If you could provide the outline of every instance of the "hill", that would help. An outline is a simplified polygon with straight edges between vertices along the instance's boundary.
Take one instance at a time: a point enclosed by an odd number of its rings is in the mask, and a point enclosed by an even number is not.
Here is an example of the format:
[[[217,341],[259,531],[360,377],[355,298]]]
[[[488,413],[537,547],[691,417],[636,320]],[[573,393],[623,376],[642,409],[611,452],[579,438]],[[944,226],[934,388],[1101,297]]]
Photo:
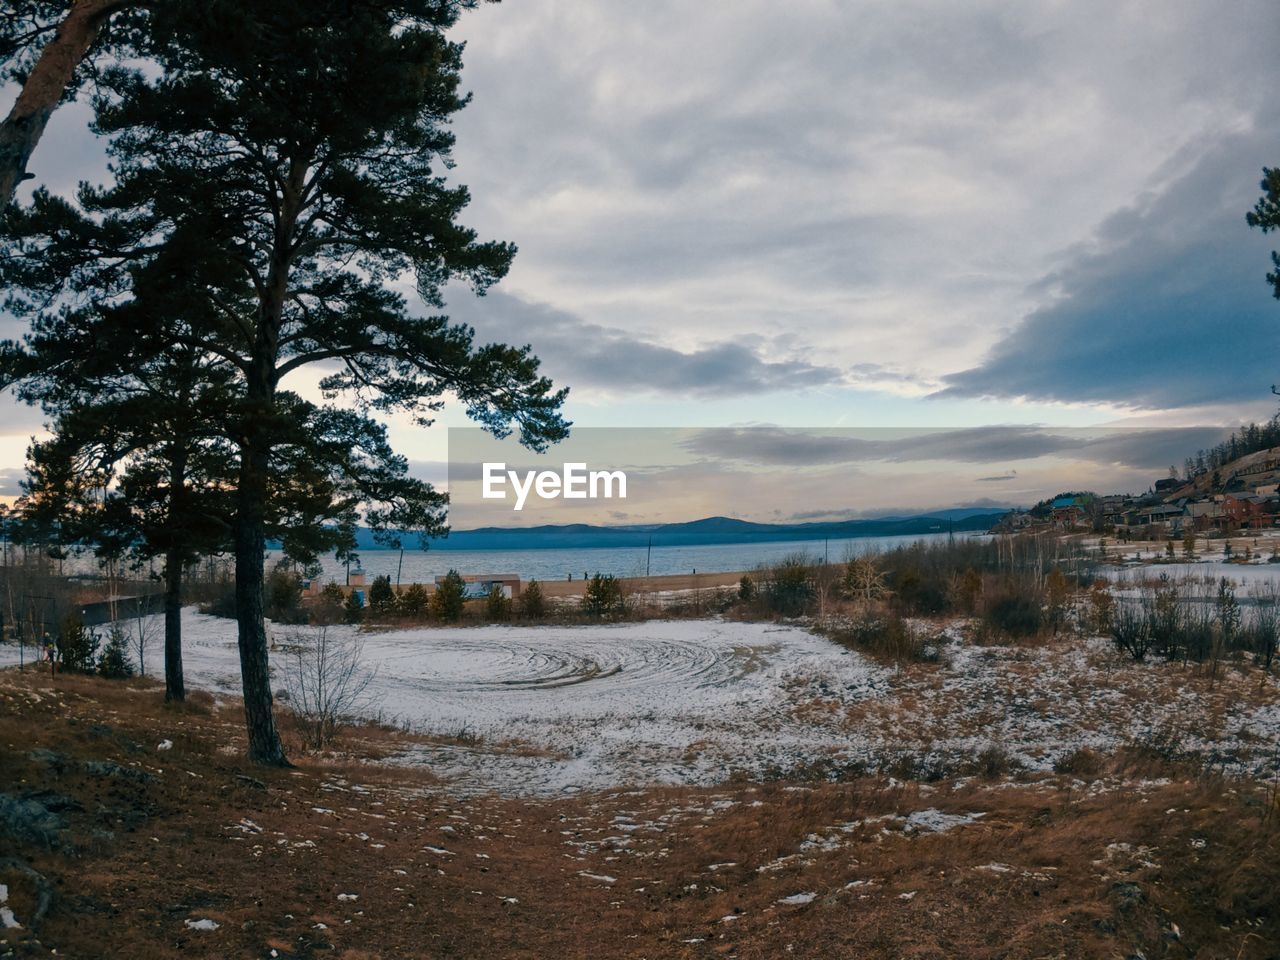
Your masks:
[[[711,517],[685,523],[608,526],[581,524],[536,526],[525,528],[487,527],[452,532],[448,538],[430,540],[431,550],[559,549],[593,547],[613,547],[678,546],[777,542],[891,536],[908,536],[951,531],[958,532],[986,531],[1007,510],[965,508],[915,516],[787,524],[766,524],[725,517]],[[361,528],[356,536],[359,550],[381,549],[370,530]]]
[[[1273,447],[1246,454],[1199,475],[1164,495],[1167,501],[1204,496],[1214,493],[1250,490],[1257,486],[1280,481],[1280,447]]]

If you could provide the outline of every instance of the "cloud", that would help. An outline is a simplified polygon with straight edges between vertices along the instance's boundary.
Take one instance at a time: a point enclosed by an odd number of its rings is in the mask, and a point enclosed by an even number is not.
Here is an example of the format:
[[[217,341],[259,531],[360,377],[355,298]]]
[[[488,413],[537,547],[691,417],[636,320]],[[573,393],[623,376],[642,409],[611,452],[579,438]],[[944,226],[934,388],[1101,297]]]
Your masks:
[[[452,319],[473,325],[480,341],[499,340],[530,343],[544,364],[544,370],[558,382],[615,394],[656,393],[723,396],[776,391],[799,391],[842,384],[846,377],[838,367],[816,364],[799,357],[764,358],[759,350],[744,342],[714,341],[685,351],[620,330],[600,325],[543,304],[532,303],[499,291],[478,299],[456,290],[449,303]]]
[[[708,429],[697,432],[686,441],[687,450],[714,460],[776,466],[811,467],[876,461],[894,463],[937,461],[989,464],[1054,457],[1141,469],[1162,469],[1222,440],[1226,431],[1217,427],[1184,427],[1138,430],[1071,430],[1019,425],[998,425],[988,427],[934,430],[814,431],[766,427]],[[1016,471],[1007,475],[978,478],[979,482],[1016,479]]]
[[[456,119],[455,174],[475,199],[461,219],[484,237],[513,240],[521,250],[500,291],[476,305],[450,304],[489,339],[532,343],[556,380],[611,396],[738,397],[757,392],[805,394],[821,414],[831,409],[819,392],[836,387],[951,398],[995,397],[1162,408],[1231,403],[1266,394],[1280,316],[1262,281],[1268,245],[1242,225],[1263,163],[1276,164],[1274,95],[1280,71],[1273,49],[1280,11],[1271,0],[1216,4],[1187,0],[1034,4],[794,0],[784,14],[769,0],[693,5],[672,0],[482,4],[462,17],[456,36],[468,42],[463,84],[475,99]],[[80,178],[101,179],[103,150],[86,130],[84,106],[59,108],[31,164],[37,180],[65,193]]]
[[[1052,298],[999,343],[979,365],[948,377],[939,397],[1011,397],[1074,402],[1107,402],[1143,408],[1172,408],[1263,399],[1280,374],[1275,362],[1280,344],[1280,309],[1263,278],[1268,266],[1268,240],[1247,228],[1243,216],[1256,200],[1262,165],[1280,162],[1272,137],[1279,115],[1263,129],[1251,129],[1203,147],[1187,172],[1105,220],[1090,243],[1069,254],[1061,268],[1040,282]]]
[[[24,404],[16,400],[9,393],[0,393],[0,437],[20,437],[25,438],[45,432],[43,428],[48,418],[39,408]]]
[[[0,469],[0,496],[7,497],[20,496],[23,492],[20,485],[26,478],[25,470],[18,468]]]
[[[697,378],[695,356],[713,368],[780,364],[741,377],[782,390],[808,389],[816,375],[796,348],[811,351],[810,366],[839,368],[851,382],[911,395],[949,386],[949,395],[1178,405],[1254,395],[1265,349],[1232,360],[1245,376],[1227,378],[1199,359],[1226,360],[1219,321],[1229,317],[1268,347],[1260,250],[1241,222],[1263,162],[1276,163],[1268,136],[1277,127],[1267,101],[1280,74],[1271,46],[1280,15],[1273,3],[1251,0],[1227,8],[1186,1],[1124,5],[1094,2],[1016,7],[984,0],[962,5],[797,1],[779,18],[775,4],[752,0],[726,5],[602,0],[584,14],[580,5],[550,0],[542,4],[483,8],[459,27],[470,42],[464,79],[476,99],[457,121],[459,174],[474,190],[470,218],[486,234],[514,239],[522,248],[505,290],[563,311],[658,350],[638,349],[625,379],[677,394]],[[1201,174],[1180,191],[1174,182],[1202,161]],[[894,376],[860,378],[859,363]],[[715,352],[723,344],[743,344],[748,355]]]

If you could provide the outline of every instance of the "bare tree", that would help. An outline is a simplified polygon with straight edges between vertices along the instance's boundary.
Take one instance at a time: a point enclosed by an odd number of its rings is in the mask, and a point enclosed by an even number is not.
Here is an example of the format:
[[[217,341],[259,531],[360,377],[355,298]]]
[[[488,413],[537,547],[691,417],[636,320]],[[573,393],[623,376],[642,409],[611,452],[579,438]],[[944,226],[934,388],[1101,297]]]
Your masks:
[[[344,630],[322,623],[311,627],[300,628],[289,635],[285,672],[285,687],[290,705],[305,743],[311,749],[321,749],[333,741],[340,720],[355,713],[365,702],[366,691],[376,672],[363,667],[364,640],[358,632]]]
[[[1249,624],[1254,657],[1264,670],[1263,682],[1270,673],[1280,644],[1280,590],[1275,581],[1266,581],[1254,585],[1250,592],[1255,604]]]
[[[845,595],[857,601],[864,607],[869,607],[876,601],[883,598],[887,594],[886,573],[879,569],[876,557],[870,555],[852,556],[848,559],[843,584]]]
[[[127,608],[130,621],[128,631],[129,645],[138,665],[138,672],[141,677],[146,675],[145,662],[146,652],[156,637],[160,626],[157,619],[150,614],[150,597],[145,594],[130,598],[127,602]]]

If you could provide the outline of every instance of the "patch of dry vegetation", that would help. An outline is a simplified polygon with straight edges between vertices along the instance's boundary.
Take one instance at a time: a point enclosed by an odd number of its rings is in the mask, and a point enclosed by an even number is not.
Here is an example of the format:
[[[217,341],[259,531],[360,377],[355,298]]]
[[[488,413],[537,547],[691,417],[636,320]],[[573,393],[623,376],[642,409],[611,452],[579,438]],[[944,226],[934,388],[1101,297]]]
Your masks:
[[[996,757],[975,756],[977,777],[926,784],[870,776],[839,783],[736,783],[713,789],[653,788],[539,801],[456,796],[419,773],[363,761],[410,735],[375,726],[342,733],[334,752],[297,756],[294,771],[263,771],[242,762],[237,707],[198,696],[183,708],[164,707],[159,690],[144,683],[0,672],[0,793],[42,804],[53,816],[42,838],[22,833],[27,819],[6,813],[5,845],[43,879],[0,864],[16,918],[30,917],[42,881],[54,896],[39,929],[4,930],[7,955],[97,957],[314,957],[388,958],[821,957],[1127,957],[1136,955],[1262,958],[1276,955],[1280,846],[1273,788],[1204,775],[1154,749],[1135,746],[1110,757],[1083,749],[1061,760],[1059,773],[1026,782],[1009,781]],[[187,926],[204,919],[218,926],[208,931]]]

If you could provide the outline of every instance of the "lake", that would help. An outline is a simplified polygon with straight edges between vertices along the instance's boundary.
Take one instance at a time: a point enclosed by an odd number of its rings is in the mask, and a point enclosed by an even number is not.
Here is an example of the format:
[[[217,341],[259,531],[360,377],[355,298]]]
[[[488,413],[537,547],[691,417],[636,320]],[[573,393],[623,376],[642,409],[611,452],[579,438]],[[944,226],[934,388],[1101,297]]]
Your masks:
[[[398,551],[370,550],[359,552],[360,563],[369,579],[386,574],[395,583],[430,583],[453,568],[464,574],[515,573],[523,579],[564,580],[571,574],[575,580],[596,572],[624,577],[752,570],[798,552],[836,563],[854,555],[886,550],[897,546],[948,537],[946,533],[933,534],[830,540],[784,541],[748,544],[654,546],[650,555],[645,547],[508,550],[404,551],[401,570],[401,555]],[[344,582],[346,569],[330,555],[323,559],[323,579]],[[279,553],[268,556],[268,568],[279,558]],[[959,537],[988,536],[984,534],[955,534]]]

